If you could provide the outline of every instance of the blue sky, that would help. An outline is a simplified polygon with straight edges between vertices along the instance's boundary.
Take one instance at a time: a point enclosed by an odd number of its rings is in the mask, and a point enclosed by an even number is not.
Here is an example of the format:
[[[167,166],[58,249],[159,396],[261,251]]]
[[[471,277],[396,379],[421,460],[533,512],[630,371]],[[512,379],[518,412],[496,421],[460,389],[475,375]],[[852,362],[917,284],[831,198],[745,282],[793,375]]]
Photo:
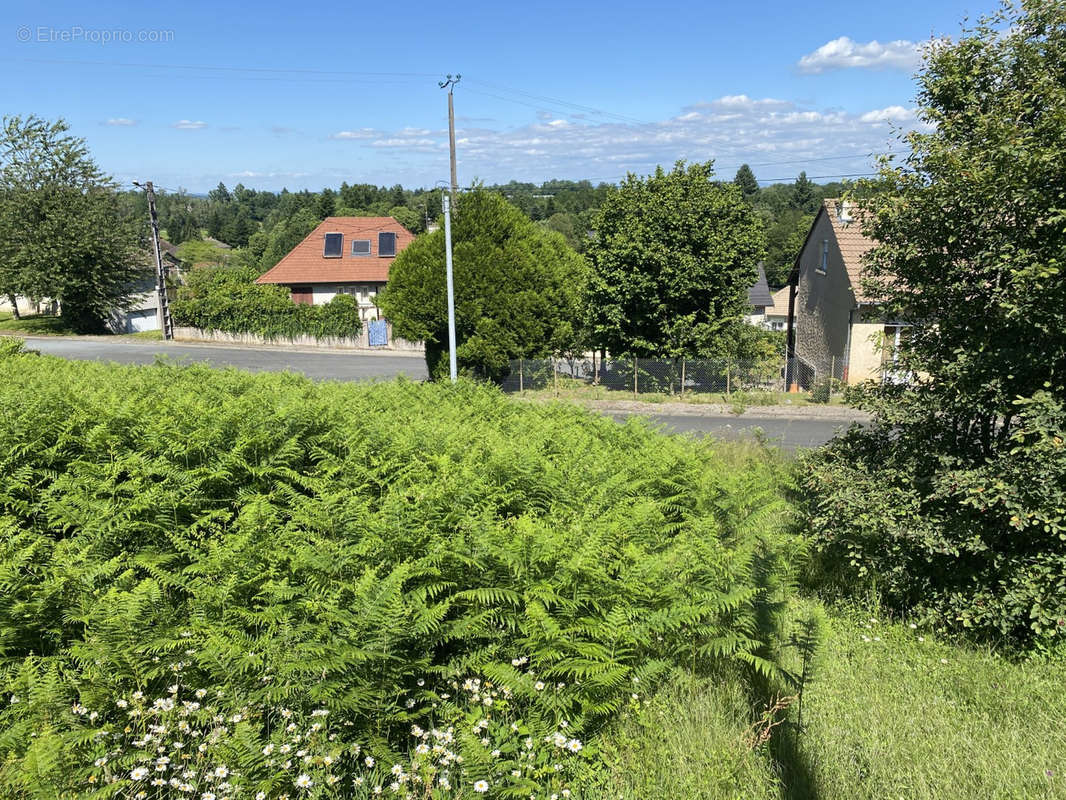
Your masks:
[[[961,20],[993,10],[994,0],[897,0],[891,3],[702,2],[388,3],[305,4],[262,2],[241,9],[237,4],[190,2],[167,4],[4,2],[3,113],[65,118],[104,168],[121,181],[152,179],[160,186],[203,191],[220,182],[272,189],[337,187],[341,181],[428,187],[448,177],[446,96],[436,84],[448,72],[463,74],[455,95],[460,182],[566,179],[614,180],[680,159],[715,159],[719,173],[729,176],[746,160],[761,180],[790,177],[804,169],[813,176],[869,172],[871,160],[863,154],[897,148],[894,131],[914,126],[916,45],[934,35],[958,35]]]

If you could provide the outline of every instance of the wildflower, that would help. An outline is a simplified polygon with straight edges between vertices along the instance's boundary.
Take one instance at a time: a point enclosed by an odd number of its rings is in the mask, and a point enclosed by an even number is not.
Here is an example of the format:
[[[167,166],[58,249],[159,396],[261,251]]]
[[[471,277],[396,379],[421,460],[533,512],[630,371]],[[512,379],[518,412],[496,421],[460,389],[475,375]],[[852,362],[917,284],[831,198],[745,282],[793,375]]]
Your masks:
[[[215,768],[212,774],[216,779],[221,779],[225,778],[229,775],[229,771],[227,767],[220,765]]]
[[[941,658],[940,661],[941,664],[947,664],[948,662],[949,661],[945,658]]]
[[[416,703],[416,702],[413,698],[406,700],[406,708],[410,709],[414,707]]]
[[[290,709],[282,708],[280,711],[280,715],[285,719],[290,719],[293,713]]]
[[[132,694],[132,698],[136,701],[142,700],[144,696],[142,692],[138,690]]]
[[[423,687],[425,684],[425,680],[423,679],[418,679],[416,683],[419,687]]]
[[[489,696],[485,696],[482,701],[484,706],[491,706],[493,703],[493,699]]]
[[[483,780],[479,780],[474,783],[473,788],[475,792],[480,793],[484,793],[488,791],[489,785],[487,781]]]
[[[75,703],[72,707],[73,713],[80,716],[83,716],[88,713],[88,709],[84,706],[79,703]]]
[[[513,658],[511,661],[512,666],[517,667],[524,665],[528,662],[528,657],[522,656],[523,657]]]
[[[131,771],[130,775],[130,779],[136,781],[142,780],[148,776],[148,769],[144,767],[136,767]]]
[[[269,743],[263,748],[262,752],[264,756],[269,756],[273,753],[275,749],[275,745],[273,743]]]
[[[380,785],[376,785],[373,789],[372,791],[374,795],[380,795],[382,791],[382,787]]]
[[[353,781],[354,786],[359,786],[363,785],[365,779],[361,776],[357,776]]]
[[[632,693],[631,695],[631,699],[635,701],[639,701],[639,694],[637,693]]]
[[[411,733],[413,736],[421,738],[424,732],[422,728],[417,725],[413,725],[411,729]]]
[[[324,717],[328,715],[329,711],[326,709],[317,709],[311,712],[311,717]]]
[[[255,800],[266,800],[266,793],[262,791],[259,791],[255,796]]]
[[[200,800],[216,800],[216,795],[211,792],[203,792],[201,796]]]
[[[490,755],[495,758],[497,758],[501,755],[501,751],[498,749],[494,749],[496,750],[491,751]]]
[[[913,630],[916,629],[917,629],[917,625],[914,623],[910,623],[909,628]]]
[[[241,714],[237,713],[239,714],[234,714],[231,718],[231,723],[236,724],[242,721],[243,718]]]
[[[541,691],[545,688],[545,684],[541,681],[537,681],[534,685],[535,690],[539,692],[540,691]]]
[[[389,786],[390,790],[394,793],[398,793],[400,790],[400,784],[397,782],[392,782]]]
[[[158,777],[151,780],[151,785],[157,787],[164,786],[168,785],[168,781],[164,778]]]
[[[99,767],[104,766],[107,762],[107,757],[102,757],[95,760],[94,766]]]
[[[566,748],[571,752],[576,753],[581,751],[583,746],[581,742],[577,739],[570,739],[566,744]]]
[[[919,636],[917,639],[920,642],[924,642],[924,637]]]
[[[207,695],[207,690],[202,688],[195,691],[195,697],[198,699],[202,699]]]
[[[365,765],[369,768],[373,767],[375,763],[375,759],[371,756],[367,755],[364,760]]]
[[[17,695],[12,694],[9,699],[9,703],[13,705],[13,704],[17,704],[21,701],[20,700]]]
[[[425,755],[429,753],[429,747],[425,743],[421,743],[415,747],[415,753],[419,755]]]
[[[392,774],[398,776],[403,773],[403,767],[399,764],[395,764],[391,769]]]
[[[305,773],[299,775],[293,784],[298,788],[305,789],[313,787],[313,780]]]
[[[180,791],[185,793],[192,792],[194,788],[191,784],[187,783],[179,783],[176,788]]]

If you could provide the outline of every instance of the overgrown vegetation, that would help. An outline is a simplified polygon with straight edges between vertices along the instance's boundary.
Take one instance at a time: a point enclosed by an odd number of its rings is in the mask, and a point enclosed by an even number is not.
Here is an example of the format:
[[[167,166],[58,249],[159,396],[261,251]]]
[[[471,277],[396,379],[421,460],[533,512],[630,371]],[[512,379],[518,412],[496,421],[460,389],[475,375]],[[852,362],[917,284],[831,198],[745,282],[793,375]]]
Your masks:
[[[300,336],[327,337],[356,337],[362,329],[357,301],[349,295],[339,294],[324,305],[297,304],[292,301],[287,287],[254,284],[259,272],[250,268],[206,267],[191,271],[171,308],[175,325],[234,333],[248,333],[270,338],[295,338]]]
[[[313,738],[311,711],[323,709],[336,739],[315,740],[308,777],[328,797],[327,775],[342,777],[344,792],[375,763],[447,780],[467,795],[478,780],[497,798],[566,788],[580,760],[595,755],[598,732],[641,692],[651,693],[673,667],[707,675],[729,669],[770,676],[783,566],[773,542],[782,507],[777,486],[785,477],[772,460],[653,433],[638,423],[620,425],[568,406],[523,405],[477,385],[316,385],[302,378],[172,366],[128,368],[12,354],[0,359],[0,658],[0,797],[52,797],[116,777],[104,794],[131,786],[158,765],[154,742],[141,736],[107,752],[96,731],[121,733],[142,691],[153,716],[177,711],[190,726],[208,724],[185,701],[210,706],[213,732],[205,743],[230,776],[225,783],[274,793],[300,779],[268,747],[291,746],[284,710],[297,714],[299,735]],[[447,776],[435,751],[430,764],[413,729],[450,732]],[[199,777],[178,779],[222,793]]]
[[[1058,166],[1066,149],[1066,5],[1048,0],[1028,0],[981,21],[962,39],[930,48],[920,82],[920,114],[926,131],[907,135],[912,152],[898,169],[887,163],[874,193],[863,204],[868,232],[878,243],[868,256],[869,289],[881,297],[887,318],[911,323],[898,355],[898,374],[911,376],[907,382],[870,388],[865,404],[879,415],[873,427],[853,432],[810,460],[806,483],[815,540],[836,587],[874,587],[893,608],[917,614],[943,628],[1026,646],[1055,646],[1066,634],[1066,285],[1061,273],[1066,260],[1066,174]]]

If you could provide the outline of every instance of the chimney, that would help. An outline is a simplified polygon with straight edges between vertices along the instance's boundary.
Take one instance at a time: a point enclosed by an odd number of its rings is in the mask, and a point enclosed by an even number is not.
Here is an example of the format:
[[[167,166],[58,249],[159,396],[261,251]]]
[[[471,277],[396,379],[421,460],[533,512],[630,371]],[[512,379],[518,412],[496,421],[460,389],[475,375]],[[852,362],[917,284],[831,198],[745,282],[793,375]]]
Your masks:
[[[849,205],[846,201],[841,200],[837,204],[837,213],[839,222],[845,226],[849,225],[853,220],[851,215]]]

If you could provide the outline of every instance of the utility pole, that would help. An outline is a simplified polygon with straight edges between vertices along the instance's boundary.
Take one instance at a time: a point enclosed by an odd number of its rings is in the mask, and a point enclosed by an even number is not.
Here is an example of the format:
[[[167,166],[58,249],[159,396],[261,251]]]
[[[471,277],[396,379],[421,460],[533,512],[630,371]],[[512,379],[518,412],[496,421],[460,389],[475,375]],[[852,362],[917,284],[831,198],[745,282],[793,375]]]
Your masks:
[[[446,274],[448,317],[449,357],[450,378],[452,383],[456,383],[457,379],[456,336],[455,317],[451,225],[450,198],[448,194],[442,191],[442,201],[444,217],[446,252]]]
[[[174,336],[173,326],[167,294],[167,290],[159,240],[159,229],[155,201],[154,189],[151,181],[147,181],[143,185],[146,191],[152,234],[152,240],[156,272],[157,314],[165,340],[172,340]],[[140,186],[141,184],[134,181],[134,185]]]
[[[453,203],[458,190],[454,116],[453,91],[454,87],[461,78],[461,74],[452,75],[448,74],[445,81],[439,82],[439,87],[448,89],[449,142],[450,146],[450,166],[451,188],[451,196]]]

